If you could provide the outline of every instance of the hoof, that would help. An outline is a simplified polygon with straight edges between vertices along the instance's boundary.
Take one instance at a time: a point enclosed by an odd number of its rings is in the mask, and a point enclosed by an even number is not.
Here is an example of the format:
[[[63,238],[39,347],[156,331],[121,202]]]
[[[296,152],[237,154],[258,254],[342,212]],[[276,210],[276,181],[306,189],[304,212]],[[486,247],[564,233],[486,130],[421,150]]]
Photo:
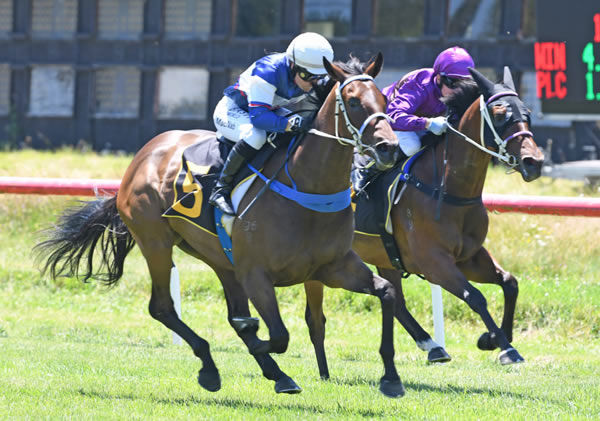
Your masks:
[[[276,381],[275,386],[275,392],[278,393],[296,394],[301,392],[302,390],[290,377],[286,376]]]
[[[381,379],[380,384],[379,390],[387,397],[394,398],[404,396],[405,392],[404,386],[400,380],[392,381]]]
[[[499,353],[498,358],[501,364],[504,365],[522,363],[526,360],[519,354],[517,350],[513,348],[509,348]]]
[[[428,362],[431,363],[443,363],[451,361],[451,357],[449,355],[443,347],[438,347],[431,349],[428,354]]]
[[[207,370],[203,368],[199,372],[198,379],[198,383],[205,389],[211,392],[215,392],[221,389],[221,381],[220,376],[217,370]]]
[[[492,338],[489,332],[486,332],[480,336],[477,343],[477,347],[481,350],[487,351],[491,351],[497,348],[498,347],[497,345],[493,343]]]
[[[324,381],[328,381],[330,378],[330,377],[329,373],[322,373],[324,374],[320,374],[320,379]]]

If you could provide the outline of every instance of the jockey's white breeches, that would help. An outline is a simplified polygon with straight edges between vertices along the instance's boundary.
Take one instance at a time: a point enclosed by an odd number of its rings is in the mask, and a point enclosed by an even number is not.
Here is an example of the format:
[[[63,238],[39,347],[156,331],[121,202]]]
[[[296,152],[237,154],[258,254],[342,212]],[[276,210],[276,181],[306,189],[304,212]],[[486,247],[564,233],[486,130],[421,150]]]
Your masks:
[[[230,140],[236,142],[243,140],[255,149],[259,149],[266,143],[266,131],[261,129],[255,128],[252,124],[250,118],[249,113],[240,108],[231,98],[224,96],[217,105],[213,114],[213,120],[218,132]]]
[[[224,96],[218,103],[213,114],[213,120],[218,132],[230,140],[236,142],[243,140],[255,149],[259,150],[265,143],[267,138],[267,131],[257,128],[253,126],[248,112],[240,108],[231,98]],[[278,115],[284,115],[290,111],[284,108],[280,108],[275,111]]]
[[[398,141],[399,146],[406,156],[411,156],[415,154],[421,147],[421,138],[426,132],[399,131],[395,131]]]

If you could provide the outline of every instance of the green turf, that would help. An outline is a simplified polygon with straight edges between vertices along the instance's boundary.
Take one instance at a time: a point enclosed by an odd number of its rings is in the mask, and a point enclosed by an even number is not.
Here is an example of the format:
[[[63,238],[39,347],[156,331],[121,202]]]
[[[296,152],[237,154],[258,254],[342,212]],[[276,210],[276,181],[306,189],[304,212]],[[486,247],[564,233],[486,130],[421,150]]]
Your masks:
[[[407,391],[404,398],[394,400],[383,397],[376,388],[383,369],[379,358],[380,312],[376,298],[326,289],[325,310],[328,318],[326,346],[332,378],[328,383],[320,380],[304,319],[304,295],[301,285],[277,290],[283,318],[292,336],[287,354],[274,356],[281,366],[305,390],[297,396],[277,395],[226,321],[225,303],[217,279],[204,264],[178,251],[174,255],[181,275],[184,320],[209,342],[223,379],[223,390],[212,394],[200,388],[195,380],[200,365],[187,346],[173,346],[170,332],[147,314],[150,284],[143,259],[136,248],[126,260],[124,279],[112,290],[66,278],[53,282],[39,275],[29,250],[39,237],[36,232],[52,223],[72,198],[2,195],[0,203],[0,419],[150,419],[380,419],[597,419],[600,415],[600,246],[598,242],[599,219],[524,216],[517,214],[491,215],[490,233],[486,244],[505,268],[513,272],[521,283],[513,344],[528,361],[523,365],[502,368],[496,361],[497,352],[480,352],[474,345],[484,326],[465,304],[444,293],[447,351],[454,357],[450,364],[429,366],[406,332],[397,324],[395,361]],[[119,178],[132,157],[99,156],[64,150],[57,153],[23,152],[0,153],[0,175],[25,176]],[[541,180],[526,185],[518,175],[505,175],[501,169],[491,169],[486,186],[486,192],[558,195],[598,194],[576,182]],[[404,283],[408,307],[427,330],[432,330],[429,286],[413,276]],[[503,303],[502,290],[493,286],[481,286],[494,318],[500,319]],[[267,335],[263,323],[258,335]]]

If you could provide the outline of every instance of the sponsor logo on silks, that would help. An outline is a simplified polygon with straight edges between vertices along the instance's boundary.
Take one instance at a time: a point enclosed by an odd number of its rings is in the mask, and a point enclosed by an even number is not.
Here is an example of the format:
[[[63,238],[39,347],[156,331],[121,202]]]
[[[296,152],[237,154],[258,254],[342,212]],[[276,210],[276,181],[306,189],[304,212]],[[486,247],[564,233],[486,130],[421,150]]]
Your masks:
[[[233,130],[234,128],[235,130],[235,124],[231,122],[226,122],[219,117],[218,116],[215,120],[216,122],[219,126],[228,128]]]

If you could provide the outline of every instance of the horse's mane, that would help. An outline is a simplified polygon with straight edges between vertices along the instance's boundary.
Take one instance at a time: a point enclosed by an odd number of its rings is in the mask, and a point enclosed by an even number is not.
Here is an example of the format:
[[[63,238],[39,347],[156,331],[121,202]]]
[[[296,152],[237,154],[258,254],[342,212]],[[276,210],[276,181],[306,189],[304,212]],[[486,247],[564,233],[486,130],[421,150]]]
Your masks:
[[[341,68],[344,72],[353,75],[359,75],[363,73],[365,69],[370,63],[370,61],[365,63],[362,62],[356,57],[350,54],[350,58],[345,62],[339,61],[335,61],[334,64]]]
[[[440,99],[447,106],[449,118],[451,123],[457,123],[466,111],[479,96],[480,92],[478,85],[471,78],[457,81],[457,88],[447,97]]]

